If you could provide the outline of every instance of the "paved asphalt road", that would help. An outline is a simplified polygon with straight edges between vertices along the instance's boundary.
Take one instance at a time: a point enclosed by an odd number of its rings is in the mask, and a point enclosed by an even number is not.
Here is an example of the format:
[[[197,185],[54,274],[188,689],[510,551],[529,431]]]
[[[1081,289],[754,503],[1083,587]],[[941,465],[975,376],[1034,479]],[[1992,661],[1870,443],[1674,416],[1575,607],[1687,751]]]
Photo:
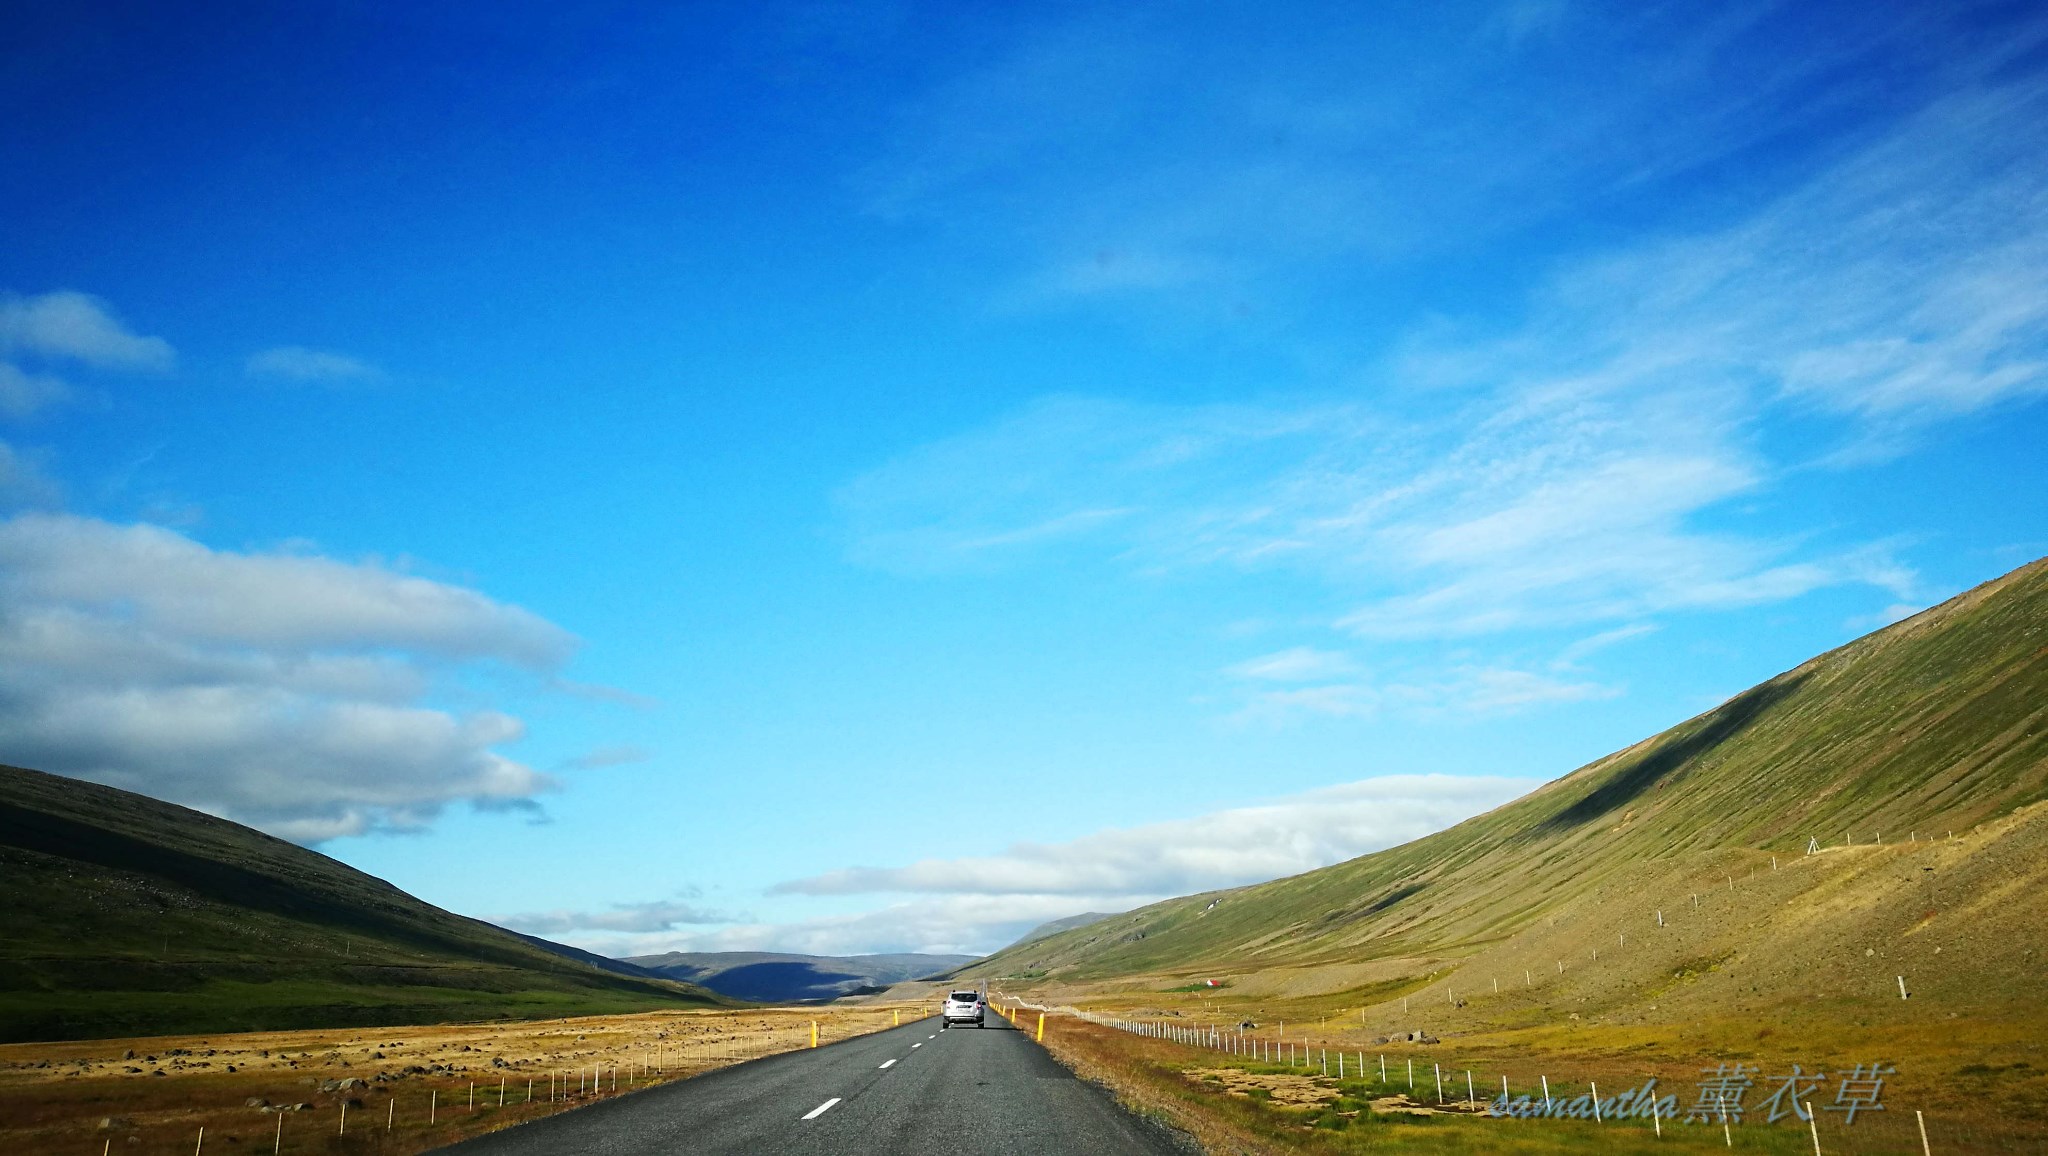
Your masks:
[[[461,1156],[547,1156],[746,1153],[918,1156],[1114,1153],[1162,1154],[1180,1151],[1169,1140],[1121,1110],[1102,1091],[1077,1079],[1020,1031],[991,1013],[984,1028],[939,1029],[935,1018],[822,1047],[778,1055],[612,1099],[441,1149]]]

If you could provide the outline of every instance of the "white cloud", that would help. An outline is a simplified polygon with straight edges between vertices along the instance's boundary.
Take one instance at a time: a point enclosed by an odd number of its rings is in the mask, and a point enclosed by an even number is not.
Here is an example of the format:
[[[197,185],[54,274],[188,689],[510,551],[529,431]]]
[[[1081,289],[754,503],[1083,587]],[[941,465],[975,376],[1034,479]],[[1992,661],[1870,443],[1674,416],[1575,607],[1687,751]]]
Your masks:
[[[1323,789],[1269,803],[1128,829],[1108,830],[1060,844],[1020,844],[997,856],[925,861],[899,868],[849,868],[779,885],[776,891],[819,896],[895,892],[933,894],[1075,896],[1095,901],[1180,894],[1274,878],[1326,865],[1417,838],[1516,797],[1538,784],[1524,779],[1422,775],[1380,777]]]
[[[249,376],[279,379],[302,383],[340,384],[381,380],[383,372],[364,361],[344,354],[292,345],[267,348],[252,355],[245,361],[245,371]]]
[[[550,623],[470,590],[409,576],[372,563],[344,563],[307,554],[216,551],[164,528],[28,513],[0,523],[0,746],[12,761],[163,797],[308,842],[384,827],[418,826],[455,800],[487,807],[528,806],[553,780],[495,751],[524,734],[519,720],[488,710],[454,711],[431,705],[439,678],[464,663],[486,661],[546,670],[566,659],[574,639]]]
[[[19,604],[59,605],[197,642],[293,651],[320,648],[417,650],[457,659],[492,657],[538,668],[562,663],[575,644],[572,636],[526,611],[494,601],[477,592],[367,564],[350,564],[307,554],[217,552],[172,531],[150,525],[120,525],[83,517],[36,514],[0,524],[0,583]]]
[[[590,933],[615,933],[642,934],[666,932],[680,925],[732,923],[734,916],[675,899],[642,903],[617,905],[607,910],[594,912],[559,910],[492,917],[490,921],[505,927],[535,935],[552,937],[574,932],[580,939],[590,939]]]
[[[71,397],[75,391],[62,377],[45,369],[28,369],[17,363],[18,359],[68,360],[101,369],[162,371],[170,367],[175,357],[169,344],[161,339],[133,334],[111,315],[98,299],[73,291],[60,291],[29,297],[0,293],[0,364],[0,416],[20,419]]]
[[[169,369],[176,358],[171,346],[161,338],[133,333],[114,317],[99,299],[74,291],[58,291],[30,297],[0,296],[0,349],[23,351],[48,357],[70,359],[96,368],[161,371]]]
[[[0,510],[49,507],[58,505],[62,491],[58,483],[47,476],[33,456],[25,455],[7,443],[0,442]],[[0,364],[0,375],[4,375],[5,367]]]
[[[669,952],[765,951],[834,956],[903,952],[983,955],[1009,943],[1041,923],[1091,910],[1103,910],[1127,900],[1117,897],[1004,895],[998,903],[979,896],[936,895],[856,913],[827,915],[781,922],[743,922],[715,928],[680,928],[639,932],[566,929],[549,937],[616,959]]]
[[[1908,618],[1926,609],[1927,605],[1902,602],[1892,604],[1873,614],[1854,616],[1846,620],[1844,624],[1848,629],[1863,632],[1877,630]]]
[[[1299,646],[1254,658],[1232,667],[1229,672],[1243,678],[1276,682],[1293,682],[1314,681],[1348,674],[1356,670],[1356,664],[1345,654],[1303,646]]]
[[[1267,880],[1328,865],[1420,837],[1517,797],[1538,785],[1533,779],[1426,775],[1379,777],[1202,816],[1125,829],[1106,830],[1064,843],[1015,845],[999,855],[919,862],[901,868],[851,868],[778,885],[771,895],[850,896],[892,893],[915,897],[874,909],[776,922],[748,922],[696,930],[587,930],[587,925],[562,928],[564,940],[614,957],[674,951],[769,950],[832,955],[907,951],[980,955],[1002,947],[1041,923],[1087,911],[1120,911],[1180,894]]]
[[[49,405],[67,399],[71,394],[71,389],[63,380],[53,375],[26,371],[8,361],[0,361],[0,415],[15,418],[25,417]]]

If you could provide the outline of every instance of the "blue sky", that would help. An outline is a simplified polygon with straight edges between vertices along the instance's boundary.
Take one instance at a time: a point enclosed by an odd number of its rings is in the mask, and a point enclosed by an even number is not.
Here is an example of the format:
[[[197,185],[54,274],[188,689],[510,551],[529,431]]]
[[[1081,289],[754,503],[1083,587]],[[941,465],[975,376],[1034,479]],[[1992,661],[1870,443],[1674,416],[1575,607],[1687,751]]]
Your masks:
[[[1820,651],[2048,552],[2048,24],[2026,5],[1608,5],[1536,2],[1418,6],[574,6],[16,6],[0,63],[0,759],[135,788],[296,837],[440,904],[620,955],[673,947],[985,951],[1039,920],[1297,871],[1424,834],[1671,724]]]

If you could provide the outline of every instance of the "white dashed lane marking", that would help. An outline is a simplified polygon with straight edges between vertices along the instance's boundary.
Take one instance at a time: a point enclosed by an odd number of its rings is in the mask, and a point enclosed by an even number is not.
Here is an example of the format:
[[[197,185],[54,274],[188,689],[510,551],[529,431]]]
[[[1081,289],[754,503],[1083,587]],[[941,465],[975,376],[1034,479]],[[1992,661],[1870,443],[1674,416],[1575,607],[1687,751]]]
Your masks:
[[[878,1067],[881,1069],[886,1069],[894,1065],[897,1061],[896,1059],[892,1059],[885,1062]]]
[[[912,1046],[914,1048],[922,1047],[922,1043],[913,1043]]]
[[[811,1120],[821,1115],[840,1102],[840,1098],[834,1097],[826,1101],[803,1116],[802,1120]]]

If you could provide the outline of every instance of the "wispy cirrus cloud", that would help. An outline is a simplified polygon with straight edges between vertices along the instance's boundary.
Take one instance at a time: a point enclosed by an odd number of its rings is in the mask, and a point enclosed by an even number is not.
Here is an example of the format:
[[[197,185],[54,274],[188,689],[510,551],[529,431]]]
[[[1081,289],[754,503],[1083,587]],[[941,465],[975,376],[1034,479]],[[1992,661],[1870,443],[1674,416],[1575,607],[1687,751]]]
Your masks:
[[[1239,724],[1287,725],[1306,719],[1376,718],[1388,713],[1427,718],[1447,716],[1478,717],[1513,714],[1537,707],[1618,697],[1620,688],[1592,681],[1570,679],[1507,666],[1456,664],[1447,669],[1414,671],[1405,676],[1370,681],[1361,677],[1274,688],[1260,686],[1243,695],[1242,705],[1228,716],[1228,721]]]
[[[1597,652],[1633,639],[1655,633],[1659,628],[1653,623],[1634,623],[1599,632],[1578,640],[1566,646],[1550,664],[1552,670],[1573,670],[1581,660]]]
[[[308,384],[344,385],[380,381],[386,376],[381,370],[365,361],[342,353],[293,345],[283,345],[262,350],[246,358],[244,367],[247,376]]]
[[[1654,244],[1585,264],[1562,279],[1547,298],[1546,341],[1501,349],[1504,359],[1539,351],[1555,363],[1564,344],[1662,356],[1702,376],[1712,373],[1758,385],[1768,401],[1816,408],[1853,418],[1853,433],[1889,432],[2048,392],[2048,176],[2036,159],[2048,141],[2048,81],[2031,80],[1968,87],[1934,100],[1870,145],[1731,228]]]
[[[1368,11],[1319,15],[1313,37],[1287,34],[1284,23],[1211,13],[1199,21],[1136,5],[1109,14],[1054,12],[1016,22],[1004,39],[898,109],[889,146],[854,182],[870,212],[945,230],[1013,271],[1000,300],[1013,306],[1122,303],[1141,310],[1195,309],[1204,319],[1288,300],[1326,279],[1464,249],[1703,173],[1824,125],[1879,119],[1946,89],[1984,81],[2037,38],[2038,27],[1981,27],[1970,16],[1923,7],[1840,14],[1779,4],[1639,10],[1620,20],[1583,5],[1451,3],[1407,19]],[[1886,92],[1871,94],[1863,68],[1885,61]],[[1429,42],[1457,45],[1456,52],[1416,52]]]
[[[588,939],[593,935],[619,934],[640,935],[669,931],[681,926],[707,924],[729,924],[742,917],[702,907],[686,900],[696,898],[694,891],[683,899],[621,904],[598,911],[556,910],[495,916],[490,921],[505,927],[539,936],[575,935],[580,939]]]
[[[383,827],[418,827],[456,800],[487,808],[528,807],[554,780],[498,752],[524,735],[520,720],[492,710],[455,710],[435,705],[436,688],[449,672],[480,662],[544,673],[564,663],[576,644],[567,632],[526,611],[464,588],[412,576],[373,562],[344,562],[305,553],[214,550],[167,528],[56,514],[24,514],[0,523],[0,742],[9,760],[170,799],[308,843]]]
[[[1767,605],[1831,586],[1869,585],[1910,601],[1915,578],[1877,543],[1820,551],[1795,534],[1748,532],[1727,511],[1767,500],[1792,472],[1817,463],[1767,452],[1766,422],[1819,422],[1837,447],[1818,456],[1837,465],[1910,448],[1918,428],[2048,394],[2048,173],[2034,159],[2048,149],[2048,84],[2019,82],[1970,86],[1941,97],[1741,221],[1572,262],[1533,296],[1526,321],[1504,334],[1444,323],[1422,328],[1379,366],[1371,395],[1232,405],[1157,405],[1056,394],[989,424],[914,450],[850,482],[837,494],[854,560],[913,573],[998,568],[1088,550],[1142,572],[1216,567],[1313,574],[1347,607],[1329,615],[1336,630],[1369,640],[1432,640]],[[1324,693],[1328,710],[1363,710],[1357,696]]]
[[[1306,572],[1355,605],[1329,618],[1343,632],[1370,638],[1444,638],[1766,602],[1877,573],[1845,557],[1788,558],[1791,544],[1695,529],[1690,520],[1718,504],[1766,490],[1770,469],[1744,445],[1731,400],[1708,389],[1662,393],[1558,388],[1456,404],[1448,415],[1402,419],[1370,414],[1364,405],[1160,407],[1078,398],[1050,398],[989,427],[915,451],[849,484],[838,495],[853,559],[912,573],[961,572],[1028,564],[1061,551],[1096,551],[1141,572],[1213,568]],[[1121,510],[1115,519],[1069,519],[1074,511]],[[1015,529],[1064,526],[1063,534],[1021,535]]]

